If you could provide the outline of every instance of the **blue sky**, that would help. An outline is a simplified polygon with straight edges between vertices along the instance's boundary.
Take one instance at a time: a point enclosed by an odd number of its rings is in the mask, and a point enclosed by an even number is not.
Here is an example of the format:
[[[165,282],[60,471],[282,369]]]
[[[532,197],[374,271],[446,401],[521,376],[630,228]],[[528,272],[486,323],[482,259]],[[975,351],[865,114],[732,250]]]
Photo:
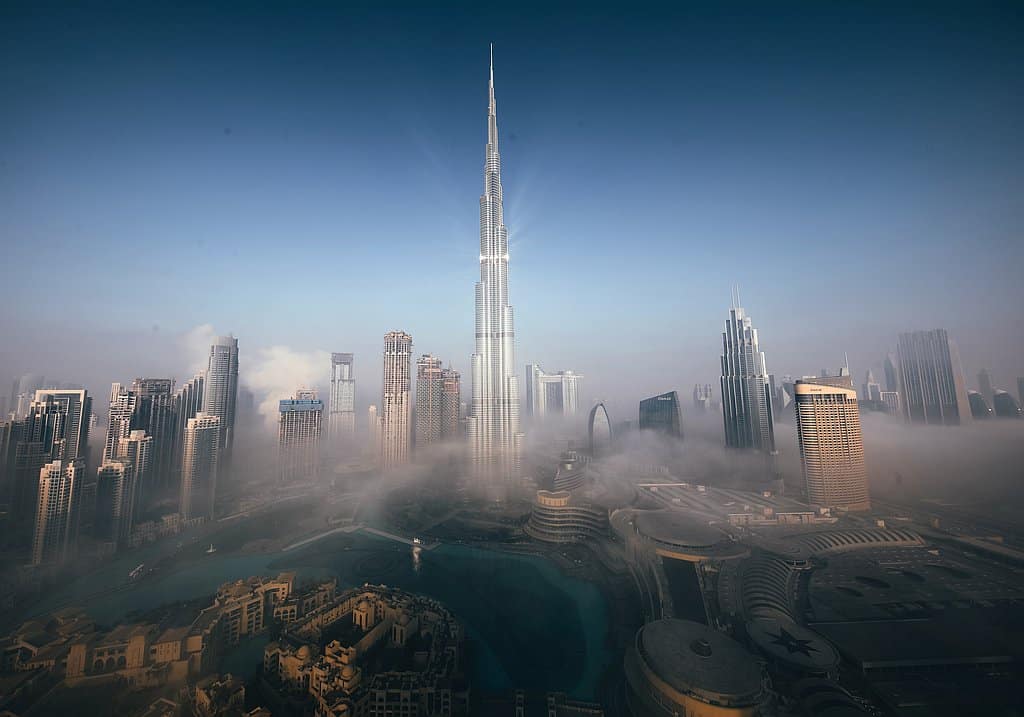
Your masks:
[[[838,365],[847,350],[856,374],[879,360],[901,330],[944,326],[958,339],[968,376],[987,365],[1006,388],[1024,371],[1022,300],[1022,21],[1014,3],[680,3],[677,7],[582,4],[454,4],[432,10],[410,5],[345,4],[6,3],[0,11],[0,241],[4,295],[0,379],[39,367],[66,380],[102,383],[157,371],[185,373],[168,354],[177,337],[204,323],[239,336],[243,354],[276,344],[301,351],[355,350],[363,381],[360,402],[370,402],[379,382],[381,337],[393,327],[411,331],[417,346],[466,369],[472,348],[473,292],[485,132],[487,43],[493,41],[520,362],[587,373],[589,394],[623,400],[716,379],[720,334],[734,282],[759,328],[771,371],[800,374]]]

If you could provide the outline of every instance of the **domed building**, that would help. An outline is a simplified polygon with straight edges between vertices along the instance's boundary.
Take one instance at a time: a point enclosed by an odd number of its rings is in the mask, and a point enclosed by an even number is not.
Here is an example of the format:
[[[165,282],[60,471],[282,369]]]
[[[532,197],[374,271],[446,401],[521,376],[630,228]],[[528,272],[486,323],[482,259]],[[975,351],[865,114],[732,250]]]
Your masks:
[[[638,632],[624,659],[627,704],[634,717],[667,717],[675,715],[690,717],[753,717],[766,696],[761,663],[735,640],[707,626],[695,622],[673,619],[663,619],[645,625]]]
[[[787,680],[794,680],[807,677],[829,677],[835,675],[841,658],[835,648],[819,634],[790,620],[767,617],[760,617],[746,623],[747,634],[754,647],[766,657],[772,677]]]

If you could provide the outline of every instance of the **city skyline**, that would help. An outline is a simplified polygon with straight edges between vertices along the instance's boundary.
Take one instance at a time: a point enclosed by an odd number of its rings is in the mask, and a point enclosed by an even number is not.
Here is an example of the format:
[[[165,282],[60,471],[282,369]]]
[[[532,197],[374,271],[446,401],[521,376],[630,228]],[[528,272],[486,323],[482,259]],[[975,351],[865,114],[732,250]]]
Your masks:
[[[473,279],[463,260],[476,218],[465,198],[477,194],[480,82],[487,41],[494,38],[502,62],[503,142],[516,150],[504,168],[515,256],[509,290],[518,299],[519,363],[577,367],[588,375],[587,389],[622,410],[628,403],[608,389],[619,380],[628,396],[652,395],[669,379],[677,389],[714,380],[718,295],[736,282],[758,307],[759,327],[772,337],[772,366],[781,373],[811,374],[847,349],[856,374],[877,364],[900,331],[945,326],[960,344],[967,376],[989,367],[1002,388],[1013,389],[1021,331],[1005,331],[994,316],[1017,295],[1011,269],[1021,250],[1006,227],[1019,225],[1019,208],[1005,205],[1016,169],[992,154],[1011,156],[1020,139],[989,119],[993,107],[1016,114],[997,80],[963,85],[963,57],[976,73],[1016,57],[996,6],[954,18],[940,13],[931,40],[895,23],[881,32],[899,50],[877,89],[893,97],[901,117],[866,112],[860,99],[836,88],[860,66],[832,58],[835,83],[794,62],[817,41],[800,34],[791,50],[725,25],[715,10],[701,10],[681,26],[684,38],[704,32],[747,41],[764,54],[764,67],[800,89],[769,102],[743,56],[726,65],[708,43],[639,44],[631,22],[617,70],[582,42],[554,42],[558,24],[517,37],[518,25],[488,22],[487,12],[458,32],[448,50],[423,64],[405,19],[383,46],[328,50],[332,27],[372,22],[373,17],[325,17],[322,32],[311,32],[308,54],[346,79],[328,94],[311,77],[294,90],[303,105],[343,117],[334,130],[318,124],[297,149],[305,164],[277,155],[289,185],[306,187],[301,200],[278,180],[236,181],[234,163],[257,137],[278,138],[295,117],[288,111],[273,113],[248,94],[214,105],[210,119],[173,127],[147,114],[126,135],[133,144],[193,134],[210,151],[175,162],[156,147],[158,190],[192,207],[188,224],[162,222],[158,208],[124,188],[137,170],[119,149],[100,159],[90,152],[94,136],[71,130],[56,145],[83,160],[76,172],[54,183],[55,219],[39,227],[24,192],[62,167],[49,150],[28,170],[19,151],[10,160],[16,173],[0,233],[44,241],[38,258],[24,254],[31,241],[11,243],[11,265],[28,265],[73,240],[84,270],[109,265],[127,233],[145,257],[162,241],[191,250],[204,246],[208,261],[128,303],[105,301],[112,287],[95,285],[76,305],[56,313],[47,297],[1,319],[0,365],[11,378],[32,371],[84,384],[97,396],[118,375],[192,375],[192,359],[174,350],[179,337],[206,323],[245,338],[247,355],[282,345],[302,354],[343,346],[357,355],[374,356],[379,332],[397,323],[429,341],[422,348],[447,357],[467,379],[472,347],[464,286]],[[417,275],[443,277],[431,308],[417,304],[423,281],[411,280],[381,298],[356,271],[335,287],[308,289],[298,312],[292,298],[264,290],[291,262],[276,249],[286,238],[303,262],[315,255],[326,265],[345,251],[344,266],[384,267],[380,246],[396,246]],[[840,300],[861,290],[854,282],[833,293],[819,277],[807,276],[800,288],[819,297],[814,306],[798,306],[823,333],[812,338],[792,316],[800,297],[784,280],[794,257],[813,249],[821,262],[840,254],[852,281],[901,256],[926,241],[946,248],[932,259],[913,258],[916,270],[866,302]],[[365,226],[389,191],[366,177],[366,158],[356,150],[352,163],[316,159],[351,154],[354,142],[375,144],[386,126],[387,151],[401,154],[409,185],[433,189],[412,193],[416,231]],[[99,17],[84,17],[33,76],[46,77],[63,68],[87,37],[109,37],[113,56],[139,52],[185,98],[205,97],[223,78],[191,87],[123,33],[127,27],[145,34],[153,29],[143,14],[94,28]],[[134,85],[99,58],[80,66],[86,82],[103,82],[108,106],[57,93],[92,126],[116,126]],[[841,21],[836,11],[817,7],[802,18],[803,27],[849,40],[851,59],[879,66],[882,39]],[[29,150],[55,130],[47,121],[26,130],[45,107],[35,95],[20,95],[14,113],[0,122]],[[968,287],[958,256],[990,246],[1008,260],[993,265],[987,292],[937,291],[934,286]],[[243,41],[236,48],[252,65],[230,64],[242,78],[283,52],[285,67],[266,78],[266,91],[281,90],[280,77],[302,59],[289,56],[273,33],[264,55]],[[602,171],[598,199],[583,213],[555,164]],[[629,347],[659,342],[654,326],[672,325],[671,352],[648,355],[644,371],[620,377],[615,368],[631,359]],[[665,263],[705,267],[669,294],[642,279]],[[38,351],[43,334],[71,335],[82,359],[74,368]],[[347,76],[345,59],[370,57],[386,58],[376,89]],[[651,132],[601,101],[621,92],[637,107],[672,107],[668,113],[639,113]],[[8,26],[13,58],[23,57],[23,32],[45,28],[45,19],[30,13]],[[725,240],[738,251],[769,247],[754,268],[714,260]],[[328,321],[321,309],[377,295],[365,312]],[[768,117],[766,126],[717,122],[739,107]],[[187,189],[201,168],[227,180],[197,196]],[[813,120],[816,128],[806,143],[785,130],[789,119]],[[197,44],[202,53],[218,52],[203,29],[216,18],[199,14]],[[345,108],[379,106],[380,132]],[[666,190],[683,199],[685,222],[667,218]],[[592,17],[581,38],[605,38],[612,24]],[[218,206],[250,209],[255,201],[280,208],[274,215],[221,211]],[[806,202],[827,206],[831,218],[805,222]],[[851,131],[877,150],[858,158],[849,148]],[[983,48],[953,32],[964,23],[987,39]],[[360,413],[379,388],[371,370],[357,409]],[[943,221],[943,212],[966,204],[970,223]],[[639,143],[634,157],[625,157],[612,139],[627,137]],[[216,302],[205,298],[211,271],[220,272]],[[678,161],[678,170],[663,171],[654,147]],[[616,327],[610,335],[591,330],[598,314]],[[268,18],[258,13],[241,21],[251,29],[264,28]],[[111,178],[105,182],[69,184],[94,172]],[[645,169],[653,174],[633,190],[626,181]],[[979,179],[977,159],[995,162],[994,171]],[[915,74],[925,65],[934,85],[920,87]],[[327,201],[320,187],[361,206]],[[734,212],[732,202],[752,199],[748,212]],[[916,11],[903,5],[891,12],[913,20]],[[95,209],[124,204],[124,217]],[[758,199],[765,180],[781,189]],[[927,165],[917,158],[925,148],[936,153]],[[736,143],[752,161],[738,165]],[[626,81],[652,72],[650,84]],[[931,139],[949,135],[957,141],[933,145]],[[624,282],[638,286],[622,302]],[[828,102],[810,102],[817,90]]]

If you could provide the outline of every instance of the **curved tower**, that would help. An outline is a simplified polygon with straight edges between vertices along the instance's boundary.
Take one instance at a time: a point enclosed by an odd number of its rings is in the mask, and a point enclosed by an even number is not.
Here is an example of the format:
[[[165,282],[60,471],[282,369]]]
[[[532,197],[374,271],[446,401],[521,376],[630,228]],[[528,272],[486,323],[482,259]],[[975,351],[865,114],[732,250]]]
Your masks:
[[[475,286],[475,352],[472,357],[472,400],[468,431],[475,473],[482,477],[512,478],[518,475],[522,436],[519,430],[519,395],[515,368],[513,311],[508,299],[508,233],[503,221],[502,192],[493,74],[493,50],[492,46],[489,85],[488,130],[484,171],[484,191],[480,199],[480,247],[479,254],[480,280]]]

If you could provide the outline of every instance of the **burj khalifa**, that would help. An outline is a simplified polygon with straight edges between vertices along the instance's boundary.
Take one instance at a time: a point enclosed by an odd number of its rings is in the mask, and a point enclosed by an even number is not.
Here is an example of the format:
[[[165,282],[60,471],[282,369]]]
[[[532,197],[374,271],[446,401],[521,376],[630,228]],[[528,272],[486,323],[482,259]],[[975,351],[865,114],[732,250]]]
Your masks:
[[[519,428],[519,395],[515,361],[513,310],[508,299],[508,234],[503,220],[502,193],[494,85],[492,48],[490,67],[488,118],[488,134],[484,170],[484,192],[480,199],[480,280],[475,286],[475,352],[472,357],[472,404],[467,428],[475,475],[485,479],[518,479],[522,438]]]

